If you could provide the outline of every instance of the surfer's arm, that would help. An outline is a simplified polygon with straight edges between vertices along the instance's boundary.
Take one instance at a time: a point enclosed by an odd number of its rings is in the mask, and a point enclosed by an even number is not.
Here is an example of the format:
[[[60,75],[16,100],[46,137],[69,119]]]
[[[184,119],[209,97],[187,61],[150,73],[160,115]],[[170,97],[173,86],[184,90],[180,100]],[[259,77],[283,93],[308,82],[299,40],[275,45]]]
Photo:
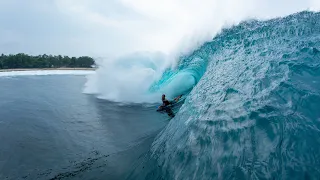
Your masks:
[[[175,102],[179,101],[179,99],[183,96],[181,95],[179,96],[175,98],[174,97],[174,101],[177,101]]]

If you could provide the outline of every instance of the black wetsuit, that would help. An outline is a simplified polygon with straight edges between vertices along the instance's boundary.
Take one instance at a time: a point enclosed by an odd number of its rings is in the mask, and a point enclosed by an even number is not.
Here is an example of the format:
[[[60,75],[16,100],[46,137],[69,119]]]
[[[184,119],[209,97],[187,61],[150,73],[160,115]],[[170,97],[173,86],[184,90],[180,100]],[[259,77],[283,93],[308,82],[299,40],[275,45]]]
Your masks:
[[[161,101],[163,102],[163,106],[167,106],[171,104],[168,100],[164,99],[166,100]]]
[[[165,110],[168,114],[170,117],[174,117],[175,116],[172,110],[170,110],[172,109],[167,106],[171,104],[168,100],[164,99],[166,100],[161,101],[163,102],[163,108],[165,108]]]

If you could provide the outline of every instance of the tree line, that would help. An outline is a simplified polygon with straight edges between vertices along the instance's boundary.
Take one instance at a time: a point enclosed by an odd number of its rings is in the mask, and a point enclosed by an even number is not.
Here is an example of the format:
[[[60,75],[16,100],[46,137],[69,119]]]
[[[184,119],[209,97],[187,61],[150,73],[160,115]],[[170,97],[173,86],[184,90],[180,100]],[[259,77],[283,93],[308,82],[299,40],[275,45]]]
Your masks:
[[[27,54],[20,53],[15,55],[9,54],[11,55],[5,55],[3,53],[0,57],[0,69],[5,69],[26,68],[59,68],[63,67],[74,68],[88,68],[92,67],[95,63],[94,59],[90,57],[86,56],[78,57],[72,57],[57,55],[59,56],[45,55],[47,54],[42,55],[34,56],[27,55]]]

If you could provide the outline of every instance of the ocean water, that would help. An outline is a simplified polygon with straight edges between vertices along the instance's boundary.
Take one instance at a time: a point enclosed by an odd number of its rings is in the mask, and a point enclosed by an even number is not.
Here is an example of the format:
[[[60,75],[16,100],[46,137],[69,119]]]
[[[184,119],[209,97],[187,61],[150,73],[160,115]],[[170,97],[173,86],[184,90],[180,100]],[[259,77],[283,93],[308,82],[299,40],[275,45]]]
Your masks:
[[[131,58],[126,56],[125,61],[107,68],[121,68],[104,72],[100,69],[88,80],[83,76],[66,75],[32,76],[4,76],[0,78],[0,115],[1,119],[0,134],[1,141],[0,156],[1,179],[143,179],[184,179],[319,179],[320,171],[320,13],[304,11],[285,17],[263,21],[251,20],[223,30],[212,39],[188,54],[180,57],[176,67],[163,70],[163,65],[148,62],[155,56],[138,56],[146,59],[132,58],[139,64],[122,64]],[[154,112],[162,93],[166,93],[170,98],[183,93],[185,101],[176,108],[176,116],[170,120],[166,115]],[[153,78],[148,78],[160,72],[163,73],[152,82]],[[145,82],[151,83],[149,87],[139,87]],[[99,98],[112,99],[119,102],[108,101]],[[129,99],[140,103],[128,103]],[[157,63],[163,56],[157,56]],[[119,82],[133,83],[124,84]]]
[[[146,106],[140,104],[122,105],[104,100],[97,99],[91,95],[83,94],[82,90],[86,80],[85,75],[89,73],[85,72],[81,74],[77,72],[62,75],[41,75],[36,76],[29,73],[25,75],[14,76],[15,72],[7,76],[0,77],[0,162],[0,179],[7,180],[22,180],[51,179],[124,179],[134,166],[137,159],[149,149],[154,138],[164,127],[169,121],[164,115],[157,113],[152,105]]]

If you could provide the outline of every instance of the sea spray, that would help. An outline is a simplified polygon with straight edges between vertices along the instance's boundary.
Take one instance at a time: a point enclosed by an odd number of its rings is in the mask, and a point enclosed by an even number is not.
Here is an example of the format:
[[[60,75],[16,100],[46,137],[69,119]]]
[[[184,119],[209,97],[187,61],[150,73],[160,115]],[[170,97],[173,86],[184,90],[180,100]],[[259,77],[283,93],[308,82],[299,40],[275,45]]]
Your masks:
[[[172,96],[191,90],[196,84],[202,74],[202,70],[190,73],[189,69],[184,69],[185,75],[181,72],[180,60],[194,52],[204,43],[211,40],[218,33],[224,28],[229,28],[247,19],[268,19],[286,15],[309,8],[313,9],[318,8],[318,4],[314,0],[304,1],[296,0],[292,1],[286,0],[282,2],[261,0],[256,1],[248,0],[235,1],[215,0],[203,0],[195,2],[191,1],[180,1],[162,0],[150,1],[139,0],[134,2],[125,0],[121,1],[124,5],[140,15],[140,19],[129,21],[118,21],[115,28],[122,37],[114,44],[123,44],[124,49],[117,49],[110,57],[101,61],[96,75],[89,78],[85,90],[86,93],[91,93],[98,94],[98,97],[120,102],[122,101],[139,103],[160,101],[159,97],[161,93],[166,93]],[[139,59],[146,59],[150,62],[141,67],[139,61],[135,67],[132,66],[125,70],[121,69],[117,70],[119,66],[115,65],[117,60],[121,59],[125,56],[127,63],[133,65]],[[163,54],[164,58],[163,63],[154,64],[160,67],[148,66],[152,63],[159,60],[159,56],[149,54]],[[167,76],[169,74],[173,75],[167,81],[158,80],[160,75]],[[207,61],[208,58],[206,53],[202,53],[203,58],[198,54],[194,57]],[[173,80],[174,84],[169,83],[176,77],[180,79]],[[147,91],[147,86],[150,86],[151,91]],[[128,41],[135,38],[134,42]],[[187,83],[180,82],[176,82],[181,80]],[[163,82],[164,87],[160,87],[162,83]]]

